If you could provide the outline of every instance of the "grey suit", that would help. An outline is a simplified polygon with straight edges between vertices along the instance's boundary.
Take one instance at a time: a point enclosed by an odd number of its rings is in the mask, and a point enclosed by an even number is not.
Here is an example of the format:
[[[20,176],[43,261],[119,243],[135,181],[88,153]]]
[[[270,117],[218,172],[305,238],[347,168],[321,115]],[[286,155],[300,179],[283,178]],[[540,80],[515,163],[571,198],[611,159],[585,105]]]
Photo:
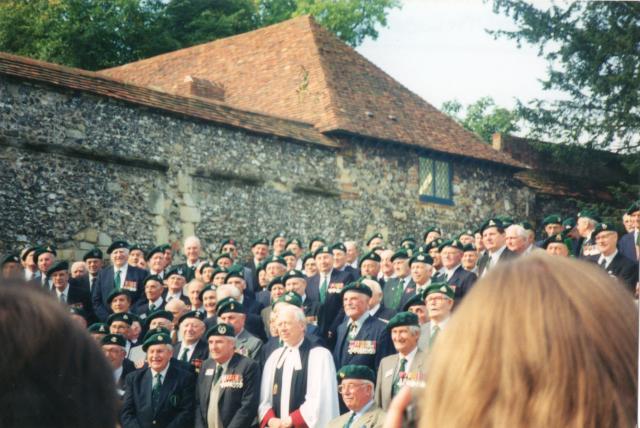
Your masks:
[[[388,409],[390,403],[392,399],[392,387],[394,375],[398,367],[400,354],[396,354],[388,356],[382,359],[379,366],[376,379],[375,400],[376,405],[380,407],[384,410]],[[416,388],[424,386],[424,380],[426,365],[426,355],[419,348],[405,373],[404,384]],[[420,394],[412,394],[415,397]]]
[[[379,428],[383,427],[385,418],[385,413],[374,403],[367,411],[352,423],[351,428]],[[343,428],[346,424],[351,416],[351,412],[350,411],[330,421],[326,426],[326,428]]]
[[[259,361],[260,353],[263,343],[261,340],[251,334],[244,329],[236,338],[236,352],[252,359],[255,361]]]

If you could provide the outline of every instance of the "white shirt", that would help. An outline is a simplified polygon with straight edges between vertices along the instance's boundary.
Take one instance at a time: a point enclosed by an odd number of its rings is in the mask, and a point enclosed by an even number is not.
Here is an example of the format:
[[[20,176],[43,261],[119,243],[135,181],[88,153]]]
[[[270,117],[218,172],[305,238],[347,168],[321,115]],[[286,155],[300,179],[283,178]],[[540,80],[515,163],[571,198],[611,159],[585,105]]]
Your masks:
[[[182,360],[185,349],[187,349],[187,357],[186,361],[190,361],[192,355],[195,349],[197,342],[192,344],[187,344],[184,342],[182,342],[181,347],[179,354],[177,357],[180,360]]]
[[[408,371],[411,366],[412,362],[417,354],[418,346],[416,346],[410,353],[405,356],[400,353],[399,352],[398,364],[396,370],[399,370],[400,362],[401,359],[403,358],[407,360],[407,362],[404,369]]]
[[[369,310],[368,312],[370,316],[375,316],[375,314],[379,309],[381,305],[379,302],[378,304]]]
[[[123,367],[121,364],[121,366],[113,371],[113,374],[115,382],[118,383],[119,380],[123,371]]]
[[[161,375],[161,384],[163,384],[166,380],[166,374],[168,370],[170,363],[160,372],[159,372]],[[150,369],[152,377],[151,387],[153,388],[153,385],[155,381],[155,376],[159,373],[154,370],[155,369]]]
[[[56,294],[58,298],[59,301],[60,299],[60,295],[62,295],[64,296],[64,300],[65,304],[68,300],[68,297],[69,285],[68,282],[64,290],[61,292],[56,289]]]
[[[175,294],[169,293],[167,293],[167,302],[168,302],[174,299],[180,300],[182,293],[179,292]]]
[[[448,315],[448,317],[438,323],[434,320],[431,320],[429,324],[430,326],[430,331],[431,335],[432,335],[436,326],[441,330],[443,330],[448,322],[450,317]]]
[[[601,265],[604,260],[605,262],[604,268],[607,269],[615,256],[616,256],[618,252],[617,248],[611,255],[607,256],[605,256],[601,253],[598,261],[598,265]]]
[[[355,422],[357,420],[366,413],[373,404],[374,400],[373,399],[366,404],[357,412],[355,412],[355,415],[352,421],[351,426],[355,428],[356,427]],[[352,411],[348,413],[353,413],[353,411]]]
[[[329,272],[325,274],[326,273],[319,272],[320,278],[319,286],[322,287],[322,285],[324,282],[324,281],[326,277],[327,283],[327,287],[330,283],[330,280],[332,272],[333,272],[333,267]]]
[[[450,270],[445,268],[446,269],[444,269],[447,281],[450,280],[454,273],[461,265],[462,264],[458,264],[451,269]]]
[[[128,268],[128,263],[126,263],[118,269],[116,266],[113,266],[114,272],[114,282],[115,284],[115,279],[118,271],[120,271],[120,287],[123,287],[125,282],[127,272]]]
[[[154,301],[149,303],[148,307],[150,307],[150,305],[154,305],[155,309],[156,310],[160,309],[163,302],[163,299],[161,295],[159,298]]]
[[[356,326],[355,332],[353,334],[354,336],[358,334],[362,326],[366,320],[366,319],[370,317],[369,312],[365,312],[360,318],[354,321],[353,320],[349,318],[348,320],[347,327],[347,335],[349,334],[350,326],[351,324],[355,322]]]

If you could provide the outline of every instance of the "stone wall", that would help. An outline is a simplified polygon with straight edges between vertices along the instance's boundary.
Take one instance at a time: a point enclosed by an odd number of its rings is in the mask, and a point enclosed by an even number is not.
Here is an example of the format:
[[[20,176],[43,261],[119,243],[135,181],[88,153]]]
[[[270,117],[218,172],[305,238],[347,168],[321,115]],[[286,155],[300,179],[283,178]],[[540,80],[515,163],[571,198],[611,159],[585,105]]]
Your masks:
[[[362,239],[374,231],[382,231],[393,243],[406,235],[420,236],[423,229],[435,222],[451,233],[473,226],[494,213],[507,213],[519,218],[532,217],[533,193],[512,178],[512,172],[485,164],[457,160],[453,162],[454,206],[448,206],[418,201],[418,149],[345,137],[342,150],[258,135],[204,121],[79,92],[0,76],[0,230],[0,252],[17,249],[29,242],[57,243],[63,259],[79,258],[86,249],[95,245],[104,249],[112,239],[123,237],[148,246],[169,241],[178,249],[183,238],[194,233],[203,239],[207,252],[212,252],[223,237],[232,236],[246,245],[252,238],[282,230],[306,240],[316,234],[330,239]]]

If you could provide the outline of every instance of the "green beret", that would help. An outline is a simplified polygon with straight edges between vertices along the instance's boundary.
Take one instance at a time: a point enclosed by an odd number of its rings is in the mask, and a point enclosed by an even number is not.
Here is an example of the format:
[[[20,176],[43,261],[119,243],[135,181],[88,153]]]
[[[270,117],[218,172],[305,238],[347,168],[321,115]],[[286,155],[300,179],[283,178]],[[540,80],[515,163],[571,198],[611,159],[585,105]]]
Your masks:
[[[125,349],[127,341],[124,336],[123,336],[119,334],[106,334],[100,341],[101,345],[117,345]]]
[[[444,294],[451,299],[454,299],[455,294],[453,290],[447,283],[443,282],[434,282],[426,288],[422,295],[423,301],[429,294],[439,293]]]
[[[463,236],[468,236],[475,237],[475,232],[472,230],[468,229],[460,233],[459,234],[457,238],[458,239],[459,239]]]
[[[312,253],[308,252],[302,256],[302,261],[303,267],[304,265],[308,259],[314,259],[314,255]]]
[[[282,284],[286,284],[287,280],[293,278],[298,278],[305,279],[306,281],[306,277],[303,272],[299,270],[294,269],[289,271],[288,271],[283,275],[282,280]]]
[[[272,236],[271,241],[272,246],[274,242],[277,238],[286,238],[286,233],[283,231],[278,231],[277,233]]]
[[[20,257],[16,254],[12,253],[4,256],[1,261],[0,266],[3,266],[8,263],[13,263],[20,264]]]
[[[320,254],[326,253],[327,254],[333,255],[333,253],[331,249],[331,247],[325,245],[316,249],[314,253],[314,258],[318,256]]]
[[[122,295],[127,297],[130,303],[132,302],[132,296],[129,291],[126,290],[121,288],[122,289],[116,289],[114,288],[109,294],[107,297],[107,303],[110,305],[114,298],[118,296]]]
[[[283,277],[281,276],[275,276],[269,283],[267,287],[267,288],[270,292],[275,284],[276,285],[279,284],[284,286]]]
[[[614,232],[617,234],[618,232],[615,226],[609,223],[598,223],[595,227],[592,235],[594,238],[601,232],[608,232],[606,231]]]
[[[154,310],[154,311],[147,314],[147,316],[145,320],[145,324],[148,328],[152,320],[160,318],[170,320],[168,321],[173,321],[174,317],[172,313],[166,310],[160,309],[156,310]]]
[[[419,253],[415,255],[409,260],[409,264],[410,266],[416,263],[422,263],[430,265],[434,264],[433,263],[433,258],[429,255],[426,253]]]
[[[99,322],[97,323],[92,324],[88,327],[88,331],[89,333],[100,334],[108,334],[109,332],[108,324]]]
[[[163,333],[157,333],[153,334],[145,340],[142,346],[144,352],[147,352],[148,348],[153,345],[164,344],[168,345],[172,345],[171,339],[170,335],[167,335]]]
[[[404,305],[402,308],[402,311],[408,311],[409,308],[415,306],[426,306],[426,304],[423,299],[421,295],[415,295],[409,299]]]
[[[466,252],[471,251],[476,252],[477,250],[474,244],[471,243],[466,245],[463,248],[463,252]]]
[[[67,261],[59,261],[55,263],[46,271],[46,276],[49,277],[54,273],[60,271],[68,271],[69,269],[69,265]]]
[[[229,270],[223,267],[217,266],[216,266],[212,275],[212,280],[219,274],[224,273],[226,278],[226,276],[229,272]]]
[[[129,247],[129,251],[139,250],[143,252],[144,254],[144,250],[141,244],[135,243]]]
[[[255,240],[251,243],[251,248],[255,247],[257,245],[264,245],[269,246],[269,240],[266,238],[262,237]]]
[[[281,259],[282,258],[289,257],[295,257],[295,255],[292,251],[288,250],[286,250],[280,254]]]
[[[638,211],[640,211],[640,201],[635,201],[637,202],[632,203],[625,213],[628,215],[632,215],[634,213]]]
[[[448,240],[439,245],[438,249],[441,251],[446,247],[449,247],[457,249],[461,251],[462,251],[464,246],[459,240],[455,239],[453,240]]]
[[[234,239],[229,238],[221,241],[220,245],[220,249],[227,245],[232,245],[235,247],[237,247],[237,241]]]
[[[155,327],[155,328],[148,330],[145,334],[142,341],[144,343],[147,339],[156,334],[163,334],[170,337],[172,335],[171,334],[170,330],[165,327]]]
[[[123,313],[114,313],[108,316],[107,321],[106,320],[107,325],[111,326],[112,323],[116,321],[121,321],[127,323],[128,325],[132,325],[134,318],[133,314],[125,312]]]
[[[382,234],[378,232],[370,236],[366,242],[367,247],[371,242],[372,241],[377,238],[380,239],[384,240],[384,238]]]
[[[331,246],[331,251],[338,250],[346,253],[347,250],[345,245],[341,242],[338,242]]]
[[[282,265],[286,267],[287,265],[286,261],[282,257],[274,255],[272,255],[268,257],[262,262],[265,264],[265,268],[268,264],[274,263],[277,263]]]
[[[82,260],[86,262],[89,259],[103,259],[103,254],[101,250],[97,248],[94,248],[85,253]]]
[[[225,281],[225,283],[231,278],[236,277],[234,278],[239,278],[243,280],[244,280],[244,272],[240,271],[230,270],[227,274],[224,281]]]
[[[179,319],[178,324],[179,325],[184,321],[190,318],[194,318],[199,320],[203,322],[206,317],[206,314],[202,312],[198,311],[189,311],[181,316]]]
[[[166,272],[164,277],[167,281],[171,276],[176,275],[184,277],[186,279],[187,274],[183,266],[179,265],[171,267],[167,272]]]
[[[315,237],[312,237],[309,243],[309,249],[312,247],[315,242],[321,242],[323,245],[326,244],[326,240],[324,238],[317,236],[313,236]]]
[[[586,209],[581,211],[577,214],[578,219],[579,218],[586,218],[591,219],[599,223],[601,220],[600,216],[598,214],[591,210]]]
[[[444,244],[444,239],[440,238],[436,238],[436,239],[432,241],[428,244],[423,245],[423,250],[422,252],[428,253],[431,249],[435,249],[434,248],[439,250],[440,245]]]
[[[362,365],[346,365],[341,367],[337,374],[338,381],[341,382],[342,380],[349,379],[365,380],[370,382],[375,383],[375,374],[372,369],[366,366]]]
[[[566,218],[562,223],[564,230],[572,230],[576,225],[576,221],[574,218],[570,217],[568,218]]]
[[[438,234],[442,235],[442,229],[436,226],[432,226],[432,227],[427,228],[423,234],[423,241],[425,240],[429,233],[433,232],[437,232]]]
[[[387,324],[386,328],[390,331],[395,327],[404,326],[419,326],[419,320],[417,315],[413,313],[405,311],[406,312],[400,312],[395,315],[391,318]]]
[[[367,295],[368,297],[372,297],[372,292],[371,288],[359,281],[355,281],[350,283],[343,287],[341,291],[341,295],[344,296],[345,293],[349,291],[356,292]]]
[[[143,280],[143,287],[150,281],[154,281],[158,282],[162,285],[163,284],[163,280],[157,275],[147,275]]]
[[[159,253],[164,254],[164,246],[156,246],[149,250],[146,255],[146,260],[149,260],[154,254]]]
[[[217,266],[219,261],[223,259],[228,259],[232,261],[234,261],[233,260],[232,256],[228,253],[222,253],[216,257],[213,262],[213,264]]]
[[[302,242],[301,240],[297,238],[292,238],[294,239],[289,239],[286,244],[285,247],[287,247],[292,244],[294,244],[298,245],[298,247],[302,248],[303,246]]]
[[[244,313],[244,309],[243,304],[233,298],[230,297],[223,299],[218,303],[216,315],[220,316],[225,313]]]
[[[129,245],[126,241],[120,240],[119,240],[112,242],[112,244],[108,247],[107,252],[107,254],[111,254],[114,251],[118,249],[129,249]]]
[[[52,245],[47,245],[49,246],[38,247],[35,249],[34,258],[35,263],[41,254],[50,253],[57,257],[57,254],[56,247]]]
[[[266,268],[266,264],[262,260],[256,267],[256,275],[257,277],[260,271],[264,271]]]
[[[208,262],[204,262],[199,265],[197,269],[201,273],[207,268],[215,269],[216,266]]]
[[[381,258],[380,257],[376,252],[372,250],[364,254],[361,258],[359,262],[359,266],[361,266],[364,261],[369,260],[379,263],[381,262]]]
[[[548,225],[551,224],[558,224],[560,225],[562,223],[561,216],[557,214],[553,214],[544,218],[542,224],[543,227]]]
[[[530,231],[534,230],[533,226],[527,221],[523,221],[518,223],[516,223],[525,229]]]
[[[233,326],[229,324],[221,322],[213,326],[207,330],[206,335],[207,340],[211,336],[220,336],[235,337],[235,332]]]
[[[404,246],[404,244],[409,243],[413,244],[414,247],[416,243],[416,240],[412,237],[408,236],[401,239],[400,246]]]
[[[216,291],[216,287],[212,285],[206,285],[199,294],[199,297],[200,301],[203,301],[203,298],[204,294],[208,291]]]
[[[21,254],[21,259],[22,261],[26,261],[27,256],[32,252],[34,252],[39,247],[35,246],[29,246],[25,248]]]
[[[163,252],[170,251],[172,251],[172,247],[171,244],[165,243],[167,244],[163,244],[159,247],[161,248]]]
[[[504,230],[504,225],[503,221],[498,218],[488,219],[485,223],[484,222],[480,229],[481,233],[482,233],[487,229],[494,227],[498,229],[498,231],[503,232]]]
[[[567,238],[564,232],[552,235],[543,241],[542,248],[547,249],[549,245],[555,243],[560,244],[564,244],[569,251],[569,255],[573,253],[572,247],[573,247],[571,239]]]
[[[272,305],[273,308],[278,303],[282,303],[282,302],[290,304],[296,306],[300,308],[302,307],[302,298],[296,293],[292,291],[289,291],[284,294],[277,299],[276,300]]]
[[[495,217],[500,220],[502,222],[503,226],[503,228],[506,228],[511,225],[514,224],[514,221],[512,217],[505,215],[499,215]]]
[[[410,257],[408,252],[406,248],[401,248],[395,252],[390,259],[392,263],[396,260],[401,259],[409,259]]]
[[[70,314],[76,315],[81,317],[87,320],[87,313],[82,308],[74,306],[70,306],[68,309]]]

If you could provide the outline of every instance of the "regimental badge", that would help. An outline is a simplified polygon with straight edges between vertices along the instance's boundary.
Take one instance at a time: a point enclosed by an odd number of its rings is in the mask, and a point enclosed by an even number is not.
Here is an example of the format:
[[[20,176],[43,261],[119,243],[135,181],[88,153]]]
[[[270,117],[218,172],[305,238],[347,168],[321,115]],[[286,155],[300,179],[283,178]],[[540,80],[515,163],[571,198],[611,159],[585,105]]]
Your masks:
[[[113,343],[116,343],[117,341],[117,339],[114,335],[111,339],[112,344]]]
[[[496,225],[495,221],[491,220],[488,224],[490,226],[496,226]]]
[[[218,332],[221,334],[226,334],[227,329],[225,325],[220,325],[218,328]]]
[[[164,336],[160,335],[159,335],[157,339],[157,340],[161,342],[164,341]]]
[[[444,286],[443,285],[440,289],[441,292],[445,293],[447,292],[447,288]]]

